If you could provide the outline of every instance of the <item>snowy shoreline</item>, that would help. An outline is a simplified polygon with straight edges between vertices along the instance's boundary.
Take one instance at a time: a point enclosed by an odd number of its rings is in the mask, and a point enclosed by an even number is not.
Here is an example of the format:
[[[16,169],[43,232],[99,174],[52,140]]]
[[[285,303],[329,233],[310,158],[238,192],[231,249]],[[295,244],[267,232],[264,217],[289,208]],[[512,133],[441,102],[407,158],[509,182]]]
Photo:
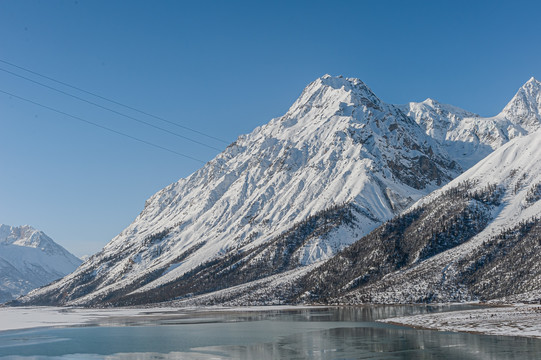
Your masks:
[[[192,322],[196,318],[212,312],[227,312],[231,313],[240,312],[273,311],[295,310],[309,308],[327,307],[325,306],[299,306],[278,305],[274,306],[234,307],[185,307],[181,308],[165,307],[133,308],[91,308],[69,307],[0,307],[0,332],[19,330],[26,330],[38,328],[86,326],[118,326],[159,324],[159,322],[176,321],[180,322],[185,321]]]
[[[377,320],[385,323],[410,327],[420,329],[455,332],[462,332],[489,335],[504,336],[515,336],[541,339],[541,305],[521,305],[514,305],[491,307],[473,310],[457,311],[418,315]]]

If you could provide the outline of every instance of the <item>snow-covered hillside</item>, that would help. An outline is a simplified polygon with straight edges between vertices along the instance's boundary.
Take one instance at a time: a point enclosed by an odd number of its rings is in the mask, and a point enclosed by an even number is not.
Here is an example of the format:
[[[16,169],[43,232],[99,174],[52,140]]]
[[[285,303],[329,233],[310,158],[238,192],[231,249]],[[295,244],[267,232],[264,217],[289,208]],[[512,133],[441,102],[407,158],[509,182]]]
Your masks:
[[[223,152],[192,175],[165,188],[149,199],[138,218],[100,252],[89,259],[71,275],[22,299],[23,303],[52,304],[125,304],[157,301],[212,291],[274,275],[326,259],[407,208],[417,200],[454,178],[478,156],[476,152],[484,154],[506,142],[511,137],[528,132],[510,117],[500,117],[509,125],[503,133],[501,123],[477,117],[463,110],[431,101],[403,106],[390,105],[383,102],[360,80],[326,75],[310,84],[285,115],[240,137]],[[467,161],[463,151],[469,151]]]
[[[380,303],[458,302],[478,300],[509,303],[541,301],[541,210],[541,129],[525,137],[518,138],[503,146],[478,164],[445,186],[419,201],[406,211],[376,229],[327,261],[299,270],[188,299],[180,299],[172,303],[176,306],[221,304],[230,305],[254,305],[308,302],[339,304]]]
[[[341,268],[353,258],[359,265],[350,266],[346,279],[339,280],[333,290],[322,294],[332,302],[347,303],[376,302],[381,303],[470,301],[512,298],[516,301],[539,301],[541,292],[541,186],[541,129],[529,135],[516,139],[504,145],[453,181],[418,202],[402,215],[387,223],[311,274],[312,283],[328,282],[344,273]],[[375,260],[381,266],[368,272],[365,267],[370,264],[372,247],[378,252]],[[380,246],[372,245],[379,240]]]
[[[29,226],[14,227],[6,225],[0,225],[0,302],[4,302],[25,294],[31,290],[63,277],[73,271],[80,265],[81,261],[47,236],[41,231],[36,230]]]

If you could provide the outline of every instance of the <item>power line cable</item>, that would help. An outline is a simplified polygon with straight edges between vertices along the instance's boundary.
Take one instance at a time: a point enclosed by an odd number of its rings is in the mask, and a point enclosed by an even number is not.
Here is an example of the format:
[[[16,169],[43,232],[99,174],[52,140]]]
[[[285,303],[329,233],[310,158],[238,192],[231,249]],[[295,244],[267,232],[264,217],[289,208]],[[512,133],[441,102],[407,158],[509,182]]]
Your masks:
[[[150,123],[107,107],[101,105],[91,101],[69,93],[32,79],[5,69],[0,67],[0,71],[4,72],[23,79],[49,89],[71,97],[83,102],[90,104],[97,107],[138,122],[167,133],[203,146],[213,149],[214,150],[221,151],[223,150],[185,136],[171,131]]]
[[[81,88],[67,83],[42,74],[37,72],[15,64],[4,60],[0,59],[0,62],[30,73],[65,86],[90,95],[112,103],[126,108],[139,113],[159,120],[206,137],[223,143],[225,144],[229,144],[229,142],[216,137],[194,129],[174,122],[161,117],[139,109],[133,107],[100,95],[83,89]]]
[[[169,152],[191,160],[206,164],[206,162],[202,160],[196,158],[156,144],[150,142],[127,134],[110,128],[93,122],[82,118],[48,106],[20,96],[11,93],[0,89],[0,93],[6,94],[7,95],[18,99],[35,105],[49,110],[72,118],[80,121],[108,131],[137,141]]]

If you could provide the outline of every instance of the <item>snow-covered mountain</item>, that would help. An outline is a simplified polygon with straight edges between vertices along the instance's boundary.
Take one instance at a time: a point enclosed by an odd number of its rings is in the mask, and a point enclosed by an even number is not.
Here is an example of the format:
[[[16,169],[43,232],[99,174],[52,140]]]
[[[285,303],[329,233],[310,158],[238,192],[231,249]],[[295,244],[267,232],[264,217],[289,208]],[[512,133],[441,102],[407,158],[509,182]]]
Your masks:
[[[481,118],[463,110],[429,100],[422,103],[397,106],[384,103],[360,80],[326,75],[310,84],[285,115],[240,137],[223,152],[192,175],[163,189],[148,200],[143,211],[132,224],[74,272],[60,281],[38,290],[21,299],[22,303],[49,304],[131,304],[166,300],[208,292],[261,279],[325,260],[409,207],[414,202],[456,177],[475,159],[476,151],[488,153],[513,137],[528,132],[510,115],[498,115],[498,120]],[[463,161],[465,150],[470,157]]]
[[[31,290],[63,277],[76,269],[82,261],[57,244],[41,231],[36,230],[29,226],[14,227],[0,224],[0,302],[4,302],[25,294]]]

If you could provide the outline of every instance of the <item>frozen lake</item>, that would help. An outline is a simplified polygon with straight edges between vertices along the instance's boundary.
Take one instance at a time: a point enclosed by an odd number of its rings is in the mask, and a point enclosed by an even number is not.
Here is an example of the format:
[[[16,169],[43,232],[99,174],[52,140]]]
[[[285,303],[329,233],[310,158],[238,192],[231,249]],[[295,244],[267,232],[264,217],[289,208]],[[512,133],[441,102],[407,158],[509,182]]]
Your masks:
[[[248,311],[241,310],[192,312],[163,315],[148,312],[148,316],[134,318],[129,316],[103,319],[91,326],[18,330],[0,332],[0,359],[251,359],[493,359],[534,359],[541,355],[541,340],[522,338],[419,330],[377,322],[376,319],[470,308],[466,306],[445,307],[437,306],[368,306],[364,307],[308,308]]]

